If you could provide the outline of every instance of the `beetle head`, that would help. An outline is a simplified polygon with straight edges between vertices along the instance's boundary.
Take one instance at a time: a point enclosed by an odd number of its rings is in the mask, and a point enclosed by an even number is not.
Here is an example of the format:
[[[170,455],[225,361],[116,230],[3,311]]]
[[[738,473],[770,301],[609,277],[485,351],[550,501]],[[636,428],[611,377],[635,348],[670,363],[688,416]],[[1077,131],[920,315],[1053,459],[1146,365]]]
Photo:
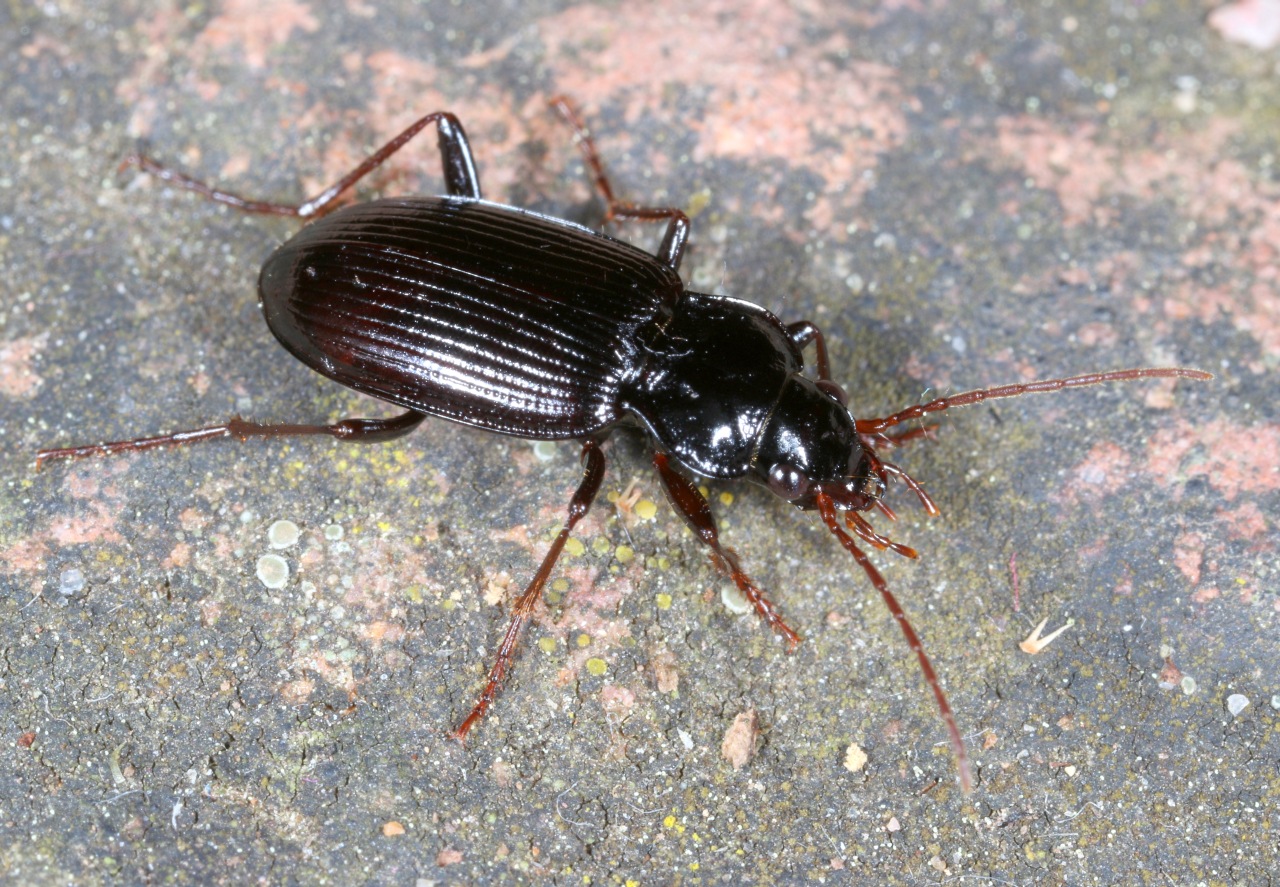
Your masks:
[[[789,379],[757,440],[752,462],[752,479],[768,488],[780,497],[803,509],[815,509],[817,494],[824,493],[839,510],[863,511],[873,507],[885,492],[885,483],[878,470],[879,460],[863,443],[856,429],[855,421],[845,405],[843,393],[834,383],[814,380],[795,374]]]

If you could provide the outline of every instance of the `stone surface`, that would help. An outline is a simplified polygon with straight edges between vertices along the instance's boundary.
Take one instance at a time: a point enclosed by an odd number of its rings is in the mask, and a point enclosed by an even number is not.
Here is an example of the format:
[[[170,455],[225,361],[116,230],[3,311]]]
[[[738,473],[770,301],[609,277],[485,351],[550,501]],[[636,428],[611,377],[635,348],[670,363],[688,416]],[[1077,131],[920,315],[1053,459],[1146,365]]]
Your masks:
[[[1205,25],[1200,4],[492,3],[147,2],[9,4],[0,9],[0,472],[0,707],[0,874],[13,883],[597,883],[925,883],[967,877],[1036,884],[1257,883],[1280,866],[1269,824],[1278,799],[1276,707],[1254,704],[1231,718],[1223,699],[1276,697],[1279,267],[1278,78],[1275,57],[1230,45]],[[923,553],[918,563],[873,554],[925,641],[968,740],[978,788],[961,796],[944,730],[910,651],[864,576],[815,520],[744,486],[710,485],[722,533],[806,641],[792,656],[749,615],[731,615],[719,602],[720,577],[665,503],[651,522],[602,500],[579,528],[493,713],[463,747],[445,738],[477,694],[509,600],[530,577],[580,475],[574,445],[543,449],[431,422],[394,444],[360,447],[313,439],[217,444],[33,470],[34,450],[213,424],[235,413],[263,421],[315,422],[388,411],[314,375],[275,345],[256,308],[256,268],[296,223],[235,213],[115,166],[142,138],[157,157],[249,195],[288,202],[319,191],[419,113],[448,107],[467,123],[488,197],[595,224],[600,217],[568,135],[545,106],[560,91],[580,100],[621,194],[697,210],[685,279],[821,325],[858,415],[884,414],[934,392],[1129,365],[1179,363],[1217,372],[1211,384],[1134,384],[956,411],[936,435],[892,457],[928,485],[944,516],[930,521],[897,489],[898,524],[874,523]],[[360,188],[360,196],[438,188],[438,158],[426,137]],[[605,490],[662,497],[638,437],[616,436]],[[277,520],[297,524],[285,588],[266,590],[254,575]],[[719,748],[737,713],[757,712],[756,755],[736,771]],[[1033,658],[1016,646],[1043,617],[1075,626]],[[658,232],[639,226],[619,233],[656,247]],[[866,751],[865,767],[844,766],[851,745]]]

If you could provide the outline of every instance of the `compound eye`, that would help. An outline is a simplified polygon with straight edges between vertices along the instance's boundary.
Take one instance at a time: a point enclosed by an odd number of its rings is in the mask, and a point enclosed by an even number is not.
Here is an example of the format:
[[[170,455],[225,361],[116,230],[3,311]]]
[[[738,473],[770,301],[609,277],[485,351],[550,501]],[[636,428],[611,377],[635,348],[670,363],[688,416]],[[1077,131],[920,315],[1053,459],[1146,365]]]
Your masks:
[[[773,464],[768,473],[768,485],[772,492],[785,500],[794,500],[800,498],[809,490],[810,480],[802,471],[792,464],[781,462]]]

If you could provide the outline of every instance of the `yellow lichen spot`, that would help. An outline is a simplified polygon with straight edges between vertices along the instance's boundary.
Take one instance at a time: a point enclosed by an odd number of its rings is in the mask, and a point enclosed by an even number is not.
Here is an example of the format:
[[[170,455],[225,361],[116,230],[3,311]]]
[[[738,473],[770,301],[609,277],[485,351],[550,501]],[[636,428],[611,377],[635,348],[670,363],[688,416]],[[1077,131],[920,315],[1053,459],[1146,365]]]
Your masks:
[[[447,612],[452,611],[456,606],[456,602],[451,599],[447,598],[441,601],[442,609]]]
[[[596,657],[592,657],[586,661],[586,667],[589,674],[596,677],[601,677],[605,675],[608,669],[607,663],[603,659]]]
[[[658,593],[655,598],[656,605],[662,610],[667,610],[671,608],[673,600],[670,594],[664,593]]]
[[[699,485],[698,489],[703,498],[708,498],[710,495],[710,491],[708,487],[704,485]]]
[[[634,549],[626,545],[620,545],[614,550],[614,555],[619,562],[623,564],[629,563],[634,559],[635,555]]]
[[[689,867],[690,871],[698,871],[700,867],[700,863],[696,862],[691,862]]]
[[[542,637],[537,643],[537,645],[541,651],[547,654],[553,653],[556,649],[557,643],[555,639],[551,637]]]
[[[585,545],[578,539],[570,536],[565,545],[564,550],[569,554],[575,556],[581,556],[585,551]]]
[[[711,202],[712,198],[712,191],[706,187],[690,195],[685,211],[687,216],[691,219],[696,218],[700,213],[704,211]]]
[[[424,600],[421,587],[416,585],[407,587],[403,593],[405,598],[411,602],[419,605]]]
[[[663,826],[669,829],[674,827],[676,823],[676,817],[670,814],[664,818],[663,822]]]
[[[551,587],[554,591],[561,593],[567,592],[569,588],[569,584],[567,580],[562,577],[557,579],[552,582]]]
[[[585,633],[580,633],[575,640],[575,642],[579,648],[584,648],[590,645],[591,639],[589,635]]]
[[[734,496],[732,492],[728,491],[725,491],[720,494],[719,499],[724,506],[730,506],[734,500]]]
[[[657,506],[653,501],[646,499],[640,499],[633,508],[634,513],[640,520],[647,521],[651,521],[655,518],[657,510]]]
[[[610,553],[612,549],[612,543],[605,537],[601,536],[593,540],[592,547],[594,552],[599,555],[604,555]]]
[[[640,887],[640,883],[638,880],[627,878],[624,883],[624,887]]]
[[[607,501],[612,504],[616,504],[620,498],[620,493],[615,490],[609,492],[606,497]]]
[[[387,521],[378,521],[377,526],[380,532],[387,533],[392,529],[392,524]]]

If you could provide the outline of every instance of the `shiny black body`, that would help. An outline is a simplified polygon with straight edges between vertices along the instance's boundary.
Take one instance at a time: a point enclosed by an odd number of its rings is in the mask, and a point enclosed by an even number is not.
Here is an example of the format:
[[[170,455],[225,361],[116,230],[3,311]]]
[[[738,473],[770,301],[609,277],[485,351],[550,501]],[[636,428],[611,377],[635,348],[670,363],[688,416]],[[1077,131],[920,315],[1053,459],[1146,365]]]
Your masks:
[[[699,475],[730,479],[747,475],[767,421],[790,380],[804,371],[801,351],[776,316],[749,302],[685,291],[676,270],[641,249],[566,221],[466,197],[411,197],[351,205],[308,225],[266,260],[259,281],[266,322],[283,345],[303,362],[339,383],[407,408],[487,430],[532,439],[576,439],[603,434],[622,419],[632,417],[653,435],[659,448]]]

